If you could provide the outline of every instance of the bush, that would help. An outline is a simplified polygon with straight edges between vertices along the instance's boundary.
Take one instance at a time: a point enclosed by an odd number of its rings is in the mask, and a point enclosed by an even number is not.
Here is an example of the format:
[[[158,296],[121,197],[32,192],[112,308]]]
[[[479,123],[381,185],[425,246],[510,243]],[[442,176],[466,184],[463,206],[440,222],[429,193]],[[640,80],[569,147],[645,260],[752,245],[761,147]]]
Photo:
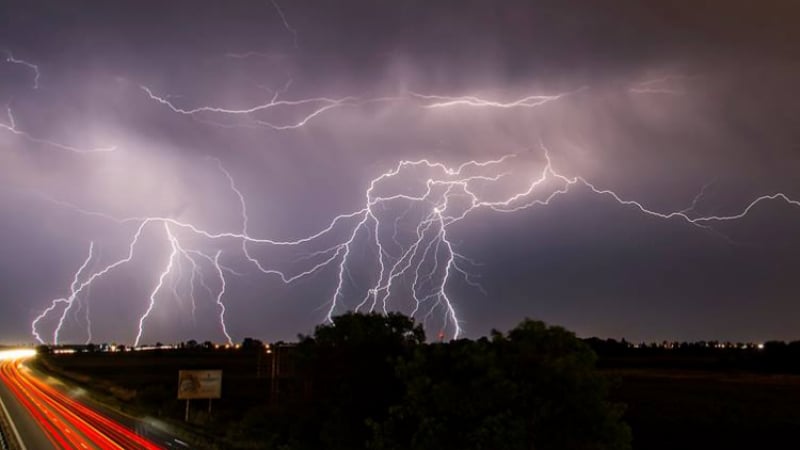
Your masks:
[[[630,429],[620,420],[624,409],[607,401],[608,381],[595,370],[595,354],[573,334],[559,327],[549,327],[542,322],[526,320],[506,335],[494,331],[491,339],[482,339],[476,342],[465,340],[419,347],[411,359],[398,365],[398,376],[408,389],[401,402],[393,406],[387,420],[371,422],[373,433],[369,446],[374,449],[521,449],[630,449]]]

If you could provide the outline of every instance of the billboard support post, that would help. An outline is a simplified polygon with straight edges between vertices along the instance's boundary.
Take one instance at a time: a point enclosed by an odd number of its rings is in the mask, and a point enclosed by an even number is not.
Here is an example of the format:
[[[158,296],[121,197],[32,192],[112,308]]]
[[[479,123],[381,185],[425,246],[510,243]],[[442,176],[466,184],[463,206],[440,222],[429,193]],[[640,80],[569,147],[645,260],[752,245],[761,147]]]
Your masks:
[[[186,399],[185,418],[185,422],[189,423],[189,415],[190,399]]]

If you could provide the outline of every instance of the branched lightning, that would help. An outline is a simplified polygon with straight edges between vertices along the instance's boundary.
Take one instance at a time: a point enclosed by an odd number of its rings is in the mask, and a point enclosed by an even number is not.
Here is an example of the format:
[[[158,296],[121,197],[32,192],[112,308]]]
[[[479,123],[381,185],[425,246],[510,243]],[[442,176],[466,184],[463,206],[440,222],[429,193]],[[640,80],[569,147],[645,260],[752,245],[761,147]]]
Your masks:
[[[677,221],[709,231],[714,223],[741,219],[763,201],[781,201],[791,206],[800,206],[800,202],[780,193],[759,196],[736,214],[703,216],[694,212],[708,186],[704,186],[688,208],[675,211],[659,212],[606,188],[599,187],[579,175],[567,176],[556,170],[546,147],[540,143],[544,164],[532,173],[522,175],[529,181],[520,189],[509,189],[506,179],[513,175],[510,161],[516,154],[485,161],[470,160],[453,167],[430,159],[404,160],[369,181],[358,209],[338,215],[316,233],[285,240],[252,235],[246,199],[231,173],[215,158],[216,165],[237,201],[241,226],[235,231],[211,231],[198,224],[163,216],[116,217],[60,201],[56,203],[86,215],[110,220],[120,225],[136,224],[137,229],[128,245],[128,254],[77,283],[88,259],[77,273],[68,298],[55,300],[32,323],[33,334],[39,341],[38,323],[66,303],[53,338],[57,343],[64,316],[84,288],[132,259],[144,228],[161,229],[169,246],[169,255],[146,302],[146,309],[139,319],[134,345],[140,345],[147,319],[151,316],[168,281],[172,283],[173,295],[180,298],[185,273],[189,273],[187,296],[190,300],[194,319],[197,303],[196,287],[202,287],[218,309],[220,328],[227,342],[233,342],[225,321],[226,306],[223,302],[228,282],[224,273],[241,274],[221,264],[222,246],[235,241],[240,250],[225,253],[227,258],[239,258],[259,273],[288,285],[326,270],[332,271],[336,280],[326,305],[325,320],[342,310],[390,311],[401,310],[421,319],[426,326],[438,315],[438,334],[459,337],[463,330],[451,292],[457,283],[485,292],[474,271],[480,264],[460,252],[452,238],[453,226],[480,210],[508,214],[548,204],[578,187],[651,217]],[[582,91],[586,87],[555,95],[530,95],[509,101],[498,101],[470,95],[457,97],[410,92],[402,96],[365,99],[317,97],[297,100],[280,100],[291,84],[291,78],[283,89],[275,90],[268,102],[241,109],[206,106],[187,108],[177,106],[167,97],[156,96],[148,87],[140,86],[149,98],[176,113],[204,120],[205,115],[222,115],[246,118],[249,124],[280,130],[299,128],[326,111],[345,106],[356,106],[371,102],[408,102],[423,109],[480,108],[537,108]],[[305,255],[287,270],[275,261],[265,262],[259,250],[273,247],[294,248]],[[301,120],[271,123],[256,116],[262,111],[308,107]],[[355,249],[370,249],[374,257],[371,271],[360,268]],[[220,284],[216,292],[207,284],[206,267],[211,267]],[[666,79],[641,83],[645,87],[663,83]],[[10,130],[17,130],[9,109]],[[495,195],[483,195],[487,187]],[[397,192],[398,181],[405,189]],[[184,236],[192,237],[190,247]]]
[[[92,148],[81,148],[47,139],[36,136],[26,131],[19,129],[10,103],[6,108],[7,118],[7,123],[0,122],[0,128],[20,137],[26,141],[59,149],[75,153],[95,153],[116,151],[116,146]],[[38,89],[39,85],[40,73],[38,65],[21,59],[15,58],[11,52],[7,51],[5,62],[24,66],[30,69],[33,73],[33,89]]]
[[[38,322],[43,319],[51,312],[57,308],[61,303],[66,305],[61,314],[58,324],[53,333],[53,341],[58,342],[59,333],[69,312],[74,304],[79,292],[80,280],[81,275],[89,264],[93,257],[94,242],[91,242],[89,248],[89,254],[74,275],[73,280],[70,286],[70,295],[66,298],[62,298],[54,299],[49,307],[45,311],[35,318],[32,324],[32,333],[39,343],[45,343],[37,331]]]
[[[681,213],[688,214],[694,211],[697,207],[699,203],[706,194],[707,190],[716,182],[712,180],[704,185],[703,186],[700,191],[693,199],[690,206],[680,211]]]
[[[16,120],[13,114],[12,108],[8,105],[7,110],[8,123],[4,123],[0,122],[0,128],[7,130],[13,134],[21,137],[27,141],[48,146],[75,153],[88,153],[111,152],[116,150],[117,146],[94,148],[79,148],[46,139],[39,138],[17,128]]]
[[[43,196],[46,200],[84,216],[103,220],[125,233],[123,255],[95,255],[95,241],[90,242],[88,253],[67,282],[62,297],[52,299],[31,322],[31,334],[40,343],[64,341],[78,312],[84,313],[88,343],[92,338],[91,310],[86,299],[92,287],[135,265],[130,263],[149,254],[149,242],[160,247],[137,309],[141,312],[123,338],[139,347],[148,337],[170,294],[182,308],[188,299],[193,324],[206,301],[219,324],[216,336],[232,343],[237,332],[225,322],[239,305],[229,301],[238,277],[252,276],[289,286],[319,275],[329,276],[318,319],[331,322],[335,314],[350,310],[386,313],[400,310],[436,330],[436,336],[458,338],[465,331],[455,294],[463,287],[487,293],[480,281],[480,263],[470,257],[457,238],[462,229],[457,226],[483,214],[513,214],[549,205],[577,191],[658,220],[707,232],[722,223],[740,220],[768,202],[800,208],[800,201],[783,192],[771,192],[754,198],[734,211],[723,214],[708,214],[706,194],[712,183],[706,184],[685,208],[662,211],[577,174],[560,171],[543,142],[539,142],[541,160],[520,162],[517,153],[485,160],[470,160],[454,165],[427,158],[397,161],[365,182],[358,198],[307,235],[266,236],[255,234],[255,210],[248,208],[246,189],[220,159],[210,158],[235,210],[236,223],[229,228],[212,229],[199,220],[167,215],[136,215],[121,217]],[[445,93],[402,90],[381,94],[360,93],[298,97],[289,92],[295,86],[290,74],[282,88],[262,88],[257,99],[244,106],[208,104],[141,85],[136,92],[151,108],[211,126],[227,128],[253,128],[290,133],[316,123],[343,110],[369,112],[377,104],[411,110],[427,118],[450,112],[465,114],[477,111],[514,112],[533,110],[575,98],[590,87],[554,93],[529,91],[491,97],[484,91]],[[6,120],[0,119],[0,127],[12,141],[79,154],[114,152],[118,147],[80,148],[30,127],[19,107],[16,118],[11,102],[6,108]],[[668,75],[624,85],[627,93],[647,96],[686,95],[686,81],[696,76]],[[40,65],[17,58],[8,50],[4,61],[32,77],[32,89],[40,89]],[[290,23],[277,0],[269,2],[298,49],[298,31]],[[284,57],[278,54],[250,51],[223,55],[233,59]],[[50,76],[46,76],[40,94],[48,90]],[[275,258],[287,252],[291,259]]]
[[[683,95],[687,92],[673,86],[676,82],[683,82],[698,77],[695,75],[667,75],[643,81],[636,83],[627,90],[634,94],[653,94],[657,95],[661,94],[668,95]]]
[[[5,61],[8,63],[21,65],[26,67],[32,71],[34,75],[33,82],[33,89],[38,89],[39,85],[40,72],[38,65],[27,61],[15,58],[10,51],[6,51],[6,57]]]
[[[223,271],[220,267],[219,259],[222,252],[220,249],[215,255],[213,260],[220,282],[220,289],[218,294],[216,297],[216,303],[219,308],[219,316],[221,328],[229,344],[233,342],[231,337],[228,332],[225,322],[225,313],[226,311],[225,306],[222,300],[226,290],[226,282]]]
[[[410,92],[410,96],[424,100],[423,108],[445,108],[457,106],[476,107],[485,107],[506,109],[523,107],[530,108],[541,106],[554,101],[560,100],[566,96],[578,93],[589,88],[585,86],[573,91],[551,95],[531,95],[510,101],[505,102],[487,99],[476,96],[453,96],[427,95],[414,92]]]
[[[149,298],[148,306],[145,312],[140,318],[138,324],[138,332],[134,342],[134,346],[138,346],[143,333],[144,323],[154,308],[156,301],[156,297],[164,284],[165,279],[170,273],[175,263],[176,256],[178,255],[178,247],[177,240],[170,229],[168,224],[164,223],[164,228],[170,242],[171,250],[166,266],[159,276],[158,281]]]
[[[102,213],[85,210],[60,202],[80,213],[111,219],[120,224],[138,223],[127,256],[90,275],[83,283],[77,282],[92,254],[75,274],[69,298],[56,300],[33,321],[33,335],[41,341],[37,328],[38,323],[60,306],[66,304],[62,317],[85,287],[133,258],[135,248],[145,226],[160,224],[169,245],[169,256],[147,301],[146,311],[140,318],[135,344],[140,344],[144,331],[144,324],[154,309],[168,277],[182,273],[174,269],[182,260],[191,262],[190,295],[194,306],[194,286],[197,281],[209,293],[218,308],[220,327],[227,342],[233,342],[225,321],[226,310],[223,300],[227,284],[224,272],[236,273],[220,264],[221,248],[210,254],[186,247],[180,240],[183,233],[206,240],[206,245],[218,246],[227,241],[239,242],[242,259],[265,275],[278,277],[281,282],[288,284],[330,268],[337,275],[327,307],[326,319],[330,320],[336,312],[346,309],[377,311],[402,310],[419,317],[426,326],[437,314],[441,319],[438,333],[458,337],[463,330],[450,289],[456,282],[482,289],[468,268],[479,264],[458,251],[450,233],[453,225],[466,219],[475,211],[486,210],[502,213],[512,213],[537,206],[546,206],[559,197],[578,187],[658,219],[675,220],[707,230],[713,223],[742,219],[762,202],[779,201],[800,208],[800,202],[781,193],[759,196],[737,213],[726,215],[697,215],[692,213],[707,185],[687,209],[668,212],[656,211],[637,201],[624,198],[613,190],[598,187],[581,176],[566,176],[554,169],[548,149],[541,145],[545,164],[529,177],[529,181],[522,189],[494,198],[478,195],[479,185],[503,186],[513,154],[489,161],[469,161],[454,167],[426,159],[402,161],[370,181],[360,209],[334,217],[322,230],[308,236],[287,240],[261,238],[250,234],[246,201],[230,172],[216,159],[217,166],[238,200],[242,226],[239,232],[213,232],[194,224],[167,217],[136,217],[119,219]],[[302,260],[308,268],[292,272],[267,266],[251,252],[250,246],[256,245],[307,248],[332,239],[335,243],[310,251]],[[360,279],[354,279],[351,274],[356,268],[352,251],[357,247],[374,248],[374,269],[370,281],[364,282],[370,271],[360,270]],[[220,288],[214,296],[203,278],[202,260],[210,264],[219,280]],[[409,194],[391,191],[391,181],[400,179],[405,186],[415,187]],[[399,230],[408,222],[414,224],[411,233]],[[59,327],[54,335],[54,341],[58,340]]]
[[[298,46],[298,41],[297,43],[298,36],[297,32],[289,23],[284,13],[281,8],[278,4],[276,0],[271,0],[272,4],[279,16],[283,24],[287,31],[291,33],[293,37],[293,44],[296,49]]]
[[[404,94],[365,98],[356,96],[333,97],[313,97],[294,100],[282,100],[278,98],[288,90],[291,79],[282,90],[275,90],[269,101],[243,108],[233,108],[207,105],[188,108],[179,106],[169,100],[169,96],[159,96],[146,86],[140,86],[150,99],[176,113],[190,117],[202,123],[226,128],[237,127],[253,128],[262,127],[280,131],[302,128],[314,119],[331,110],[346,107],[357,107],[377,103],[390,103],[403,102],[412,104],[424,109],[442,109],[456,107],[491,108],[495,109],[536,108],[581,92],[589,88],[585,86],[575,90],[551,95],[529,95],[509,101],[492,100],[472,95],[458,96],[429,95],[410,91]],[[295,112],[299,110],[304,110],[300,117],[285,121],[265,120],[257,115],[268,111],[285,112]],[[239,120],[233,123],[221,123],[208,118],[215,116],[228,116]],[[244,55],[257,54],[252,52],[240,55],[230,54],[240,58]]]
[[[141,86],[142,90],[153,100],[167,107],[176,113],[194,117],[204,113],[226,115],[243,117],[248,120],[244,125],[268,127],[277,130],[287,130],[299,128],[307,124],[308,122],[326,111],[346,105],[355,103],[356,97],[329,98],[325,97],[317,97],[298,100],[279,100],[278,96],[283,91],[277,91],[269,101],[251,107],[238,109],[213,106],[203,106],[192,108],[185,108],[177,106],[167,98],[154,94],[152,90],[145,86]],[[297,108],[299,107],[311,108],[309,112],[299,119],[285,123],[277,123],[259,119],[253,115],[267,110]],[[206,122],[214,124],[211,120]]]

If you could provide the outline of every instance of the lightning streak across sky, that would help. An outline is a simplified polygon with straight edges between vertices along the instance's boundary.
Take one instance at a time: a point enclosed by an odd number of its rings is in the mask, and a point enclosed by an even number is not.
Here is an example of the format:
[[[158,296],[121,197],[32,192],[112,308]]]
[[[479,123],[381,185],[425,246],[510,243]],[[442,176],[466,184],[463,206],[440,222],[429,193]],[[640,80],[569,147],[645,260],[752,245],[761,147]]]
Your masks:
[[[11,52],[6,51],[6,62],[8,63],[21,65],[26,67],[32,71],[34,75],[32,89],[38,89],[39,83],[40,74],[38,65],[32,63],[27,61],[15,58]]]
[[[1,128],[30,142],[47,146],[75,153],[96,153],[111,152],[117,150],[116,146],[93,148],[80,148],[50,140],[37,137],[25,131],[19,130],[17,126],[15,117],[10,106],[6,108],[8,120],[8,123],[0,123],[0,128]]]
[[[298,45],[297,39],[298,39],[297,31],[290,25],[285,16],[283,11],[279,5],[276,0],[271,0],[272,4],[279,16],[283,24],[287,31],[291,33],[293,37],[293,44],[296,49]]]
[[[0,128],[20,137],[29,142],[74,153],[96,153],[111,152],[117,150],[117,146],[111,146],[92,148],[83,148],[77,147],[52,140],[39,137],[26,131],[19,129],[11,105],[6,105],[7,123],[0,122]],[[22,60],[15,58],[12,53],[7,51],[6,62],[25,66],[33,72],[32,89],[39,89],[39,83],[40,73],[38,65]]]
[[[520,157],[512,154],[497,159],[482,161],[470,160],[454,168],[428,159],[401,161],[393,168],[372,179],[368,186],[360,209],[334,217],[326,227],[314,234],[289,240],[260,238],[250,234],[245,196],[238,188],[231,173],[217,159],[215,163],[238,200],[242,226],[239,232],[212,232],[194,224],[167,217],[144,217],[118,218],[60,203],[80,213],[98,216],[120,223],[138,223],[126,256],[87,276],[82,275],[92,256],[92,251],[74,276],[69,297],[57,299],[32,322],[33,336],[43,343],[38,323],[61,307],[61,319],[52,339],[57,343],[64,318],[80,293],[92,283],[130,261],[146,227],[159,224],[168,245],[166,260],[139,319],[134,345],[142,342],[147,320],[157,306],[169,279],[176,284],[182,273],[176,269],[182,260],[191,263],[188,295],[194,307],[196,281],[206,290],[218,309],[220,329],[228,343],[234,341],[225,322],[226,270],[220,260],[225,242],[238,242],[240,258],[266,276],[276,276],[286,285],[330,269],[337,277],[327,305],[326,320],[347,309],[384,312],[400,310],[419,318],[423,323],[455,338],[463,331],[451,289],[456,282],[479,288],[470,270],[477,264],[459,252],[451,237],[453,225],[465,220],[475,211],[486,210],[507,214],[539,206],[544,206],[575,189],[580,188],[652,217],[707,229],[714,223],[742,219],[762,202],[777,201],[800,208],[800,202],[781,193],[759,196],[738,211],[727,215],[695,215],[692,208],[668,212],[652,210],[640,202],[624,198],[612,190],[598,187],[581,176],[565,176],[554,168],[549,151],[541,144],[544,165],[525,176],[529,180],[522,189],[512,190],[502,183],[511,176],[511,161]],[[302,260],[308,267],[293,271],[269,266],[252,253],[254,246],[312,248]],[[357,269],[353,254],[356,248],[374,249],[375,268],[368,280],[351,278],[350,274]],[[184,234],[204,240],[206,247],[217,248],[210,255],[182,243]],[[214,296],[203,277],[203,262],[212,268],[220,283]],[[476,193],[486,187],[497,187],[506,194],[485,197]],[[393,181],[398,181],[411,190],[400,193],[393,190]],[[321,248],[312,249],[325,241],[334,241]]]
[[[133,344],[138,346],[144,338],[148,322],[155,311],[164,308],[163,299],[169,292],[181,302],[188,298],[194,323],[199,303],[208,299],[217,310],[221,336],[229,343],[234,342],[225,320],[225,297],[229,281],[225,274],[245,275],[222,263],[223,254],[235,264],[246,263],[264,277],[275,277],[287,285],[328,270],[335,278],[325,309],[325,321],[344,310],[389,312],[397,309],[420,319],[425,326],[437,329],[437,335],[461,336],[463,329],[452,292],[458,283],[486,293],[475,272],[481,264],[461,253],[452,237],[455,226],[480,209],[505,214],[545,205],[579,188],[656,218],[681,222],[709,231],[714,223],[741,219],[760,203],[777,200],[791,206],[800,206],[799,202],[780,192],[758,197],[737,213],[703,216],[694,212],[709,186],[704,186],[688,207],[675,211],[656,211],[635,200],[625,198],[613,190],[597,186],[580,175],[566,176],[554,168],[549,151],[539,142],[544,163],[531,173],[521,173],[510,160],[521,158],[516,154],[483,161],[471,160],[454,167],[430,159],[404,160],[370,180],[358,209],[336,216],[316,233],[287,240],[259,237],[252,233],[246,198],[231,172],[216,158],[211,158],[236,200],[241,227],[234,231],[211,231],[196,223],[165,216],[118,217],[48,198],[57,204],[84,215],[110,220],[120,226],[135,224],[126,255],[94,271],[86,270],[94,257],[94,242],[89,245],[89,255],[75,273],[67,297],[54,299],[31,323],[32,335],[40,342],[46,342],[40,330],[53,314],[59,318],[52,332],[52,342],[58,343],[70,312],[81,308],[80,300],[92,285],[132,261],[146,231],[163,234],[164,258],[137,322]],[[286,96],[293,81],[290,76],[282,89],[270,89],[270,99],[243,108],[208,105],[185,107],[174,102],[181,96],[157,94],[147,86],[139,86],[149,99],[175,113],[205,124],[223,127],[261,127],[279,131],[296,130],[307,126],[316,118],[342,108],[358,108],[372,104],[402,104],[426,110],[483,109],[506,110],[541,108],[590,89],[586,86],[556,94],[530,94],[504,100],[476,95],[425,94],[409,90],[399,94],[376,97],[346,96],[319,96],[287,100],[280,97]],[[82,149],[32,135],[19,129],[11,107],[7,107],[8,123],[0,123],[0,128],[33,143],[77,153],[110,152],[117,147]],[[628,91],[635,94],[684,94],[670,85],[690,77],[671,75],[632,84]],[[268,248],[291,248],[304,255],[288,269],[263,255]],[[5,61],[27,67],[34,72],[33,89],[37,89],[40,75],[38,65],[14,58],[9,52]],[[279,4],[270,1],[297,48],[297,32],[288,22]],[[372,271],[360,268],[361,249],[372,253]],[[258,52],[226,54],[233,59],[270,55]],[[86,334],[91,339],[91,319],[88,304],[85,312]],[[512,188],[507,179],[528,179],[523,188]],[[226,245],[232,241],[238,245],[233,251]],[[483,195],[487,188],[496,194]],[[234,121],[219,122],[220,117]]]
[[[786,275],[800,267],[794,219],[800,220],[797,106],[792,100],[800,71],[793,51],[800,36],[790,6],[777,16],[772,8],[739,8],[720,0],[705,9],[678,5],[670,16],[622,2],[600,8],[590,2],[579,7],[522,2],[292,2],[276,0],[227,4],[167,2],[154,17],[137,2],[123,1],[111,8],[80,9],[47,0],[44,5],[0,1],[0,132],[0,281],[0,328],[10,340],[32,336],[39,342],[115,341],[141,345],[156,340],[201,338],[230,343],[247,333],[263,339],[284,338],[347,311],[402,312],[413,316],[434,337],[476,336],[489,327],[506,327],[526,313],[565,324],[580,333],[639,339],[787,339],[798,323],[797,281]],[[717,307],[729,304],[732,320],[719,318]],[[25,301],[23,327],[13,319]],[[590,319],[576,308],[601,308]],[[619,250],[626,256],[611,260],[606,252]]]
[[[346,107],[356,107],[378,103],[386,103],[409,102],[425,109],[440,109],[456,107],[491,108],[495,109],[536,108],[589,89],[585,86],[569,92],[550,95],[533,94],[508,101],[488,99],[473,95],[459,96],[428,95],[411,91],[398,95],[362,98],[357,96],[331,97],[313,97],[294,100],[280,100],[279,96],[286,93],[293,80],[289,80],[283,89],[276,90],[269,101],[242,108],[233,108],[207,105],[188,108],[179,106],[169,100],[169,96],[159,96],[146,86],[141,86],[142,91],[152,100],[179,114],[191,117],[203,123],[225,127],[263,127],[275,130],[292,130],[300,128],[324,113],[336,109]],[[281,122],[259,119],[258,114],[273,110],[299,110],[304,111],[293,120]],[[231,124],[222,124],[206,117],[227,116],[242,120]]]

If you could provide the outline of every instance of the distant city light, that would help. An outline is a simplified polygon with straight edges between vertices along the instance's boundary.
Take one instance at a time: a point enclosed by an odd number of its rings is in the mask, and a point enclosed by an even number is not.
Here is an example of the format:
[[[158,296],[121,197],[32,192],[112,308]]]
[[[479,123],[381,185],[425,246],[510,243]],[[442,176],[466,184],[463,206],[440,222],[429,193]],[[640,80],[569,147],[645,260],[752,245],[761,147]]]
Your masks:
[[[0,360],[11,360],[32,357],[36,355],[36,351],[33,349],[12,349],[10,350],[4,350],[0,351]]]

